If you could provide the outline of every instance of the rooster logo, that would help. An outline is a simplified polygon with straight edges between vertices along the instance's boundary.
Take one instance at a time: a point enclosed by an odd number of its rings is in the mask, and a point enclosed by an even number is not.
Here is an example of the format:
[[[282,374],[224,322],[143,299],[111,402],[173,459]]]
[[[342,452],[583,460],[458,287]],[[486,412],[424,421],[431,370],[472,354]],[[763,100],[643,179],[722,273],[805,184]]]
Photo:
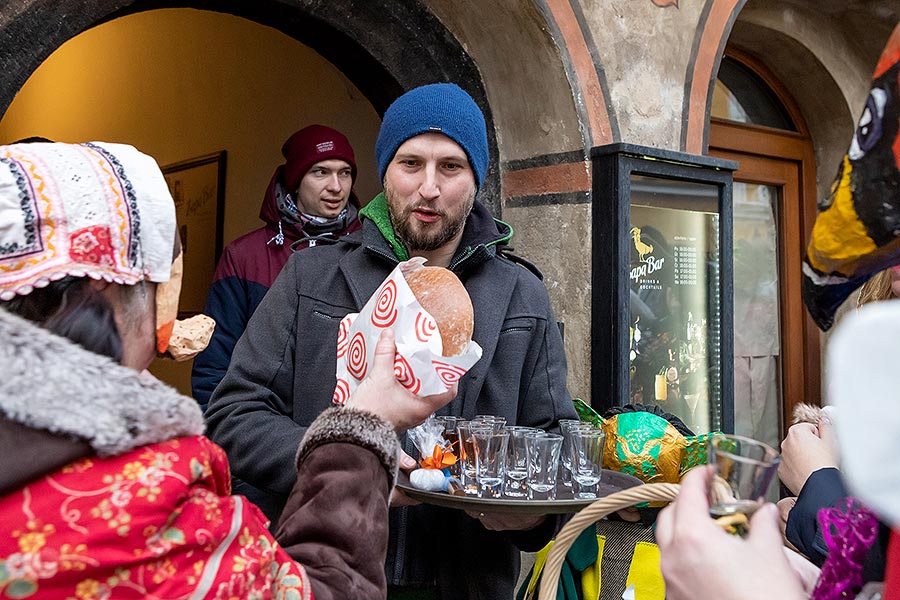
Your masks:
[[[646,257],[652,253],[654,249],[652,245],[645,244],[641,239],[641,229],[637,227],[633,227],[630,232],[633,239],[635,248],[639,254],[640,262],[646,262],[647,258]]]

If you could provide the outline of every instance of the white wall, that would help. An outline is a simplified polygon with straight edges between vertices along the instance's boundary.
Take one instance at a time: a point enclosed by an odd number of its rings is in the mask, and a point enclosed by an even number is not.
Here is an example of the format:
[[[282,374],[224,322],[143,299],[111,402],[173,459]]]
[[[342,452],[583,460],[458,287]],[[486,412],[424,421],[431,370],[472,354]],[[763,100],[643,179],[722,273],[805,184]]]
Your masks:
[[[310,123],[322,123],[343,131],[355,148],[359,169],[356,192],[364,203],[380,190],[375,172],[374,144],[381,120],[370,104],[339,70],[309,48],[271,28],[230,15],[188,9],[164,9],[128,16],[99,26],[73,38],[51,55],[31,76],[0,121],[0,144],[35,135],[68,142],[97,140],[132,144],[164,165],[222,150],[228,151],[224,237],[226,242],[262,225],[257,216],[265,188],[276,166],[284,162],[279,148],[290,134]],[[162,365],[157,362],[153,371],[188,394],[190,364]]]

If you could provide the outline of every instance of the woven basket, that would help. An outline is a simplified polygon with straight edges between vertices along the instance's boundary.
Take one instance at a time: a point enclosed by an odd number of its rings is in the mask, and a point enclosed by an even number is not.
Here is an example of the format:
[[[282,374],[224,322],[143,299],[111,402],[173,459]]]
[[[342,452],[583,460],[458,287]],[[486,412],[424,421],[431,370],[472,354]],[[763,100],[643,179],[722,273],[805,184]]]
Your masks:
[[[583,509],[564,526],[557,536],[547,558],[541,578],[539,600],[555,600],[561,568],[569,549],[584,529],[613,512],[645,502],[658,501],[673,501],[681,488],[678,484],[657,483],[636,486],[610,495],[596,501]]]

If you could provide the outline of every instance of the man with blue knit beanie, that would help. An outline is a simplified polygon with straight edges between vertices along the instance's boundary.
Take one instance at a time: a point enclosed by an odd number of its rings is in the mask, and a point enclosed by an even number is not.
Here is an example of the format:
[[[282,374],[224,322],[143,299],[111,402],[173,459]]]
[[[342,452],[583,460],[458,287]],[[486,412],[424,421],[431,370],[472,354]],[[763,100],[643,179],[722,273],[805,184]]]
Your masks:
[[[438,83],[416,88],[397,99],[389,108],[384,117],[375,148],[378,173],[383,181],[388,164],[401,144],[414,136],[431,131],[442,133],[461,146],[465,152],[475,176],[476,185],[480,190],[486,175],[489,161],[487,133],[483,114],[473,99],[456,84]]]
[[[375,147],[377,167],[385,189],[360,211],[362,230],[331,245],[294,254],[264,299],[234,351],[229,371],[211,398],[207,415],[210,437],[226,449],[235,476],[269,492],[282,506],[295,482],[294,456],[309,423],[330,405],[335,383],[335,351],[339,322],[347,313],[358,312],[397,263],[416,255],[455,271],[469,292],[475,312],[474,336],[483,349],[483,358],[460,380],[458,396],[440,413],[469,418],[486,413],[505,417],[507,423],[554,430],[561,418],[577,418],[565,385],[566,367],[561,338],[544,284],[531,272],[510,260],[503,251],[513,233],[509,225],[493,218],[476,197],[488,172],[489,152],[484,116],[472,98],[456,84],[438,83],[415,88],[401,96],[387,109]],[[547,543],[559,524],[558,518],[465,512],[414,503],[395,489],[384,527],[390,527],[383,584],[388,598],[511,600],[519,571],[519,550],[535,551]],[[356,546],[371,543],[370,536],[354,535],[355,521],[347,516],[346,543]],[[403,456],[400,465],[405,471],[416,465],[412,458]],[[300,507],[293,502],[284,508],[283,520]],[[311,525],[311,535],[322,534]]]

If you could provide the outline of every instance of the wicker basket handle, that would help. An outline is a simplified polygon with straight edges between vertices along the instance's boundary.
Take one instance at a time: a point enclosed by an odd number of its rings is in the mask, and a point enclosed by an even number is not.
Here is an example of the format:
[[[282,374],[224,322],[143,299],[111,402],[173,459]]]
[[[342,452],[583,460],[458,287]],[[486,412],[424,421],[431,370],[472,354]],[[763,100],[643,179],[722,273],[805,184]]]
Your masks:
[[[583,509],[565,525],[556,537],[548,555],[541,578],[539,600],[555,600],[561,568],[566,555],[574,542],[585,528],[611,513],[640,503],[654,501],[673,501],[681,488],[678,484],[664,483],[655,483],[636,486],[599,499]]]

